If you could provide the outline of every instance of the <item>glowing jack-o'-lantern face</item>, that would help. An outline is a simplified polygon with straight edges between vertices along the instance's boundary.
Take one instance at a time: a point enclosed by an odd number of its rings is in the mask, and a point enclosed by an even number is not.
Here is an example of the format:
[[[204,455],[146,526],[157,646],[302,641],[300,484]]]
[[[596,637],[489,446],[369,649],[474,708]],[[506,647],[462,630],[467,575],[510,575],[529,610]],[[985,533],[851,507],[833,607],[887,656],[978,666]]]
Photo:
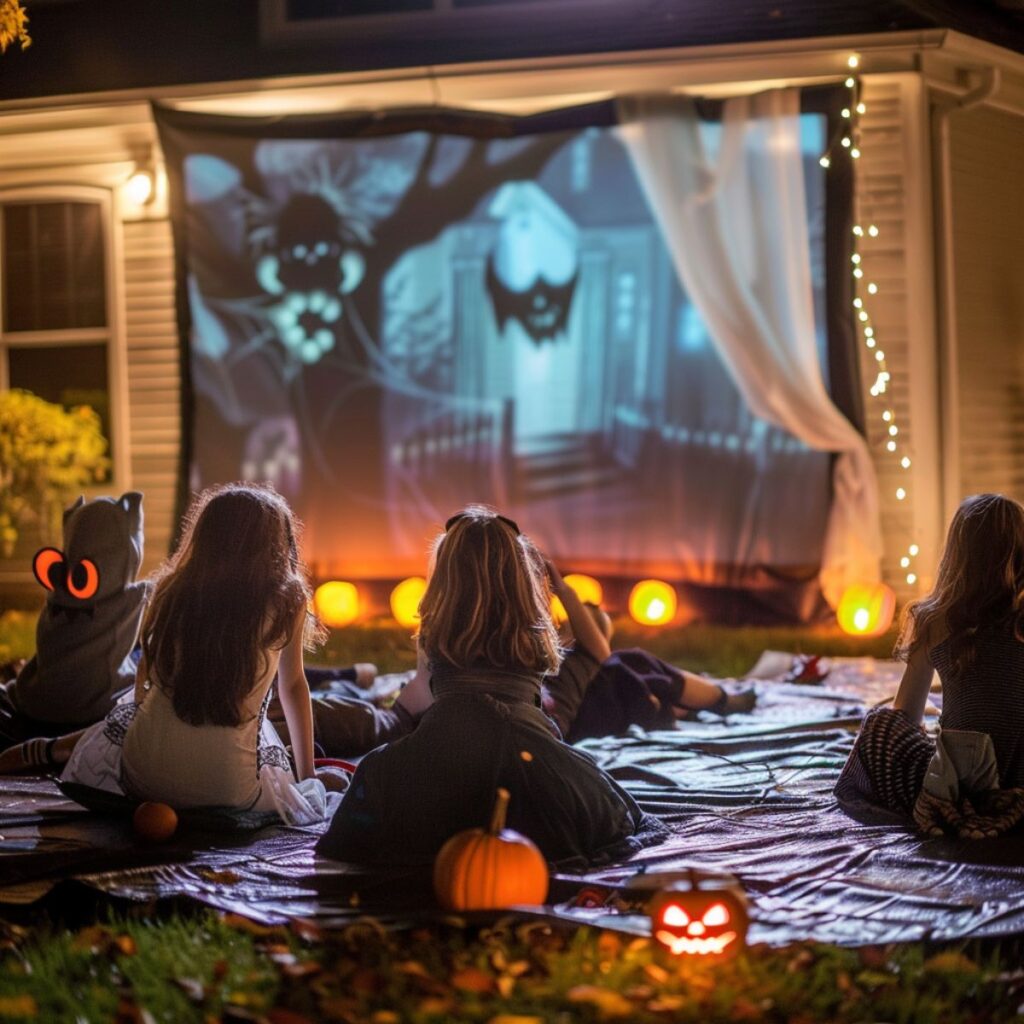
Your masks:
[[[655,931],[655,937],[675,954],[718,955],[737,939],[737,933],[727,927],[732,919],[729,909],[723,902],[716,902],[709,907],[699,919],[692,919],[685,909],[675,903],[668,904],[661,913],[661,926]]]
[[[741,889],[732,884],[702,888],[698,886],[669,887],[656,895],[649,905],[653,937],[676,956],[723,957],[733,955],[744,945],[747,923],[746,901]]]

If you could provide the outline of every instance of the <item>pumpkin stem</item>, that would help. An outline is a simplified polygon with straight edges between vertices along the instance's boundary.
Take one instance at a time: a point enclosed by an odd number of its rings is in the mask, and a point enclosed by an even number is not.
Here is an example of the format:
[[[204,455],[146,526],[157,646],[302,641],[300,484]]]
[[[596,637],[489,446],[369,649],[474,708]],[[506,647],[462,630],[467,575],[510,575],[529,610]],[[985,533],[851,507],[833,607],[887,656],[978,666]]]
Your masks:
[[[510,794],[508,790],[502,787],[497,790],[495,803],[488,832],[493,835],[498,835],[505,827],[508,806],[510,798]]]

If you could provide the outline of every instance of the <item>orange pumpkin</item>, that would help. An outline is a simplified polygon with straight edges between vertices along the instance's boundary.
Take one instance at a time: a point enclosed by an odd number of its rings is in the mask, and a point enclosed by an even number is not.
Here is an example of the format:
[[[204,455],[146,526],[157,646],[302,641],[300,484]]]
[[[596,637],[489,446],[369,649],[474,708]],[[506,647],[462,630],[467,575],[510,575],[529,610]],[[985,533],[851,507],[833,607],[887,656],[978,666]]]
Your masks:
[[[675,955],[684,955],[702,958],[726,958],[738,952],[744,946],[748,920],[746,897],[738,882],[730,876],[700,878],[693,872],[689,882],[678,882],[658,892],[647,905],[653,937]]]
[[[174,809],[165,804],[156,802],[144,802],[137,807],[133,817],[133,826],[136,833],[140,838],[148,842],[159,843],[168,840],[176,831],[178,824],[178,817]]]
[[[434,888],[438,901],[445,909],[461,911],[471,910],[502,909],[521,904],[542,904],[547,897],[549,878],[547,863],[538,848],[527,837],[504,827],[510,796],[508,790],[499,788],[489,828],[463,831],[450,838],[439,851],[434,864]]]

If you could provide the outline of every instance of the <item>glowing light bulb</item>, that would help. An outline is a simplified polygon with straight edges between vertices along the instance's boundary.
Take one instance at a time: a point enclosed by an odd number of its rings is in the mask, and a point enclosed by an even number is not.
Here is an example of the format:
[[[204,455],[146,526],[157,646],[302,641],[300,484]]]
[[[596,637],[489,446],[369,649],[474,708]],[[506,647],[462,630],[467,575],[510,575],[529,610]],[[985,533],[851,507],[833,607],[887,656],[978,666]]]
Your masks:
[[[916,557],[919,553],[919,547],[915,544],[911,544],[908,550],[911,556]]]
[[[903,556],[900,561],[901,568],[908,568],[910,565],[910,558],[906,556]]]
[[[860,63],[859,55],[855,54],[851,54],[848,58],[847,63],[849,68],[854,69],[858,67]]]
[[[841,141],[842,146],[845,148],[850,148],[852,144],[852,140],[848,137],[844,136]]]
[[[862,226],[858,224],[853,227],[853,234],[858,237],[862,237],[864,234],[864,230]]]
[[[862,310],[858,315],[859,320],[862,322],[866,322],[869,318],[868,314]]]
[[[916,574],[912,573],[908,573],[906,577],[906,582],[912,586],[917,580]]]
[[[869,236],[874,237],[878,237],[879,233],[879,228],[873,224],[869,226],[868,231]]]
[[[314,605],[318,615],[325,625],[334,628],[342,628],[351,624],[357,619],[360,609],[359,593],[355,585],[345,581],[329,581],[318,587],[314,595]]]
[[[820,167],[827,168],[830,166],[830,159],[827,155],[823,155],[819,160]]]
[[[843,118],[851,118],[851,112],[849,108],[842,108],[841,114]]]
[[[885,422],[889,422],[893,419],[893,415],[892,411],[887,409],[882,413],[882,417]]]
[[[629,596],[628,605],[630,615],[636,622],[646,625],[663,625],[671,621],[676,613],[678,601],[674,588],[664,581],[649,579],[641,581],[634,586]]]
[[[865,345],[870,349],[874,349],[876,344],[874,338],[867,335]]]
[[[868,292],[873,295],[878,293],[878,287],[876,283],[870,282],[867,287]]]
[[[899,431],[897,426],[895,424],[891,424],[888,429],[889,434],[893,437],[897,436]]]
[[[397,623],[404,628],[415,628],[419,622],[419,604],[426,590],[427,583],[423,577],[415,576],[401,581],[392,590],[389,601],[392,614]]]
[[[886,444],[887,449],[891,452],[895,452],[898,444],[893,440],[889,440]]]
[[[859,159],[861,155],[860,148],[854,147],[851,151],[851,157],[854,159]]]
[[[867,108],[865,102],[859,102],[855,108],[858,114],[862,115],[866,113]]]
[[[856,265],[859,265],[861,262],[861,258],[860,254],[854,253],[851,257],[851,262]]]
[[[871,338],[874,336],[874,331],[873,327],[866,327],[864,331],[866,337]]]
[[[911,465],[911,461],[909,457],[904,456],[901,460],[901,467],[904,469],[908,469]]]
[[[901,487],[896,489],[896,498],[901,501],[905,499],[907,493],[904,488]]]
[[[862,632],[866,630],[870,622],[870,613],[868,609],[864,608],[859,608],[854,612],[853,621],[857,631]]]
[[[858,297],[853,300],[853,308],[860,309],[863,305],[863,301]]]
[[[875,357],[878,362],[884,361],[885,357],[884,353],[881,349],[877,349],[875,353]]]
[[[155,187],[154,177],[151,171],[145,170],[139,170],[132,174],[125,186],[125,193],[130,201],[136,205],[141,206],[149,202],[154,195]]]
[[[855,79],[851,76],[846,79],[845,82],[846,87],[851,89],[855,87],[856,83]]]

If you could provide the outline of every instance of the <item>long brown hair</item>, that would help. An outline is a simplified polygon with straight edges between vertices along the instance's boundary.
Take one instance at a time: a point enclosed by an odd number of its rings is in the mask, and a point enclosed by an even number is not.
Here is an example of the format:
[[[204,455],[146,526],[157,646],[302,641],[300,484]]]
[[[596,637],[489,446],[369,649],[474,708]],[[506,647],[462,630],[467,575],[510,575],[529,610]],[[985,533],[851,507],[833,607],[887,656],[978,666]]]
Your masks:
[[[922,644],[932,645],[947,636],[954,670],[960,673],[974,661],[976,632],[981,628],[1011,620],[1018,640],[1024,641],[1024,509],[1015,501],[999,494],[980,494],[965,498],[952,518],[932,593],[908,606],[904,612],[896,654],[905,659]]]
[[[429,661],[464,668],[492,668],[500,670],[543,673],[556,670],[560,662],[557,637],[551,617],[547,577],[532,555],[532,546],[512,522],[485,506],[471,505],[450,520],[447,529],[435,540],[429,584],[420,605],[419,639]]]
[[[155,682],[170,696],[177,716],[193,725],[238,726],[242,720],[242,703],[268,669],[268,651],[282,649],[290,639],[300,609],[309,602],[310,591],[296,545],[297,522],[284,499],[268,487],[234,484],[204,491],[195,498],[186,516],[183,537],[176,551],[156,574],[155,591],[143,623],[142,646],[148,668]],[[311,639],[317,623],[307,616],[304,639]]]

